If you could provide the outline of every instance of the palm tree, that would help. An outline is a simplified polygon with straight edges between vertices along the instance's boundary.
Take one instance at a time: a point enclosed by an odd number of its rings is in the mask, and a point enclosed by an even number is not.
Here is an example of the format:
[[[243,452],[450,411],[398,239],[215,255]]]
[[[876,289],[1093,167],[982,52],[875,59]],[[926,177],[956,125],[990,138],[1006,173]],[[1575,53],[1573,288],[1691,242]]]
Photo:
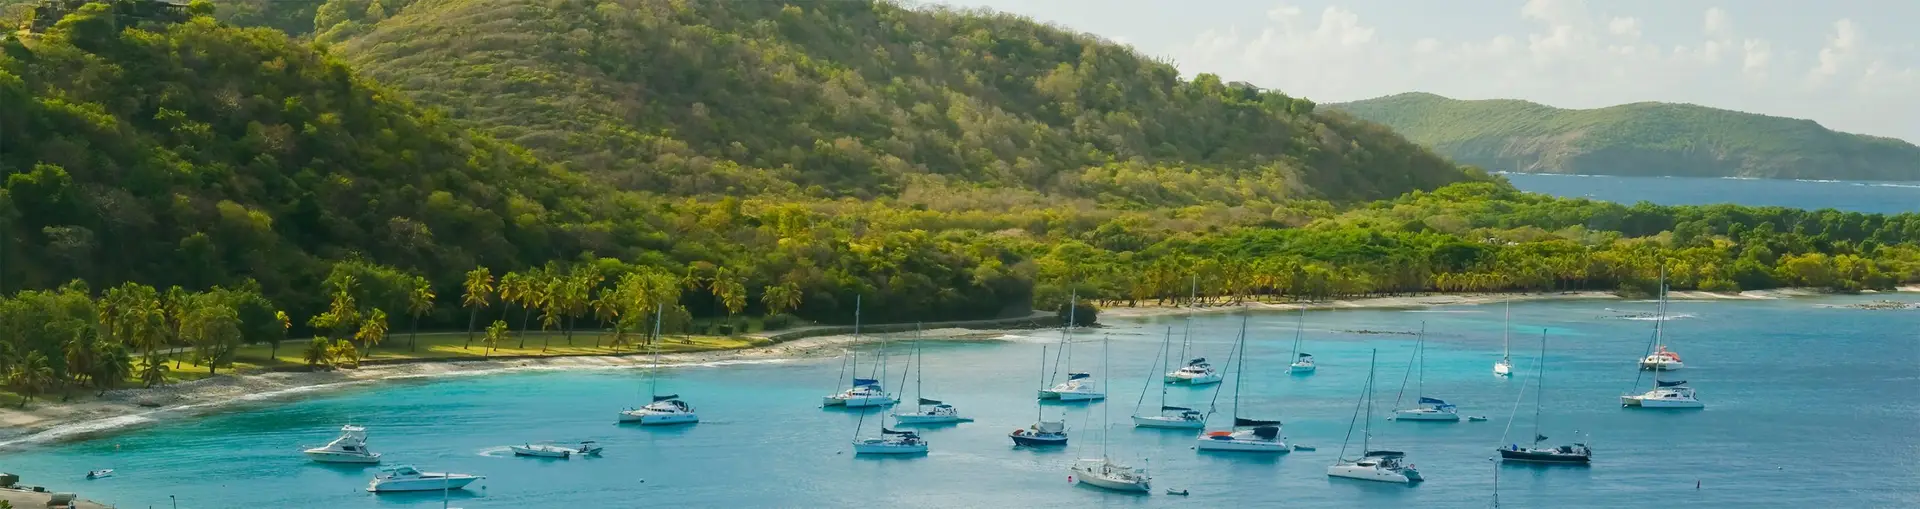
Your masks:
[[[783,312],[797,309],[803,299],[800,289],[794,284],[789,282],[778,285],[769,286],[763,289],[762,300],[769,316],[779,314]]]
[[[270,360],[277,359],[277,349],[283,339],[284,340],[287,332],[290,328],[290,318],[285,311],[275,311],[275,318],[280,326],[280,331],[278,335],[274,337],[270,347]]]
[[[308,323],[315,328],[327,330],[335,334],[348,335],[350,330],[358,321],[359,313],[354,291],[358,284],[357,279],[350,274],[335,280],[328,310],[311,318]]]
[[[126,346],[118,341],[111,339],[102,339],[94,342],[94,369],[89,375],[94,386],[100,390],[102,395],[128,377],[132,371]]]
[[[507,323],[503,320],[496,320],[487,328],[483,341],[487,351],[486,355],[490,356],[491,352],[496,349],[500,343],[508,339],[509,333],[509,329]]]
[[[614,348],[624,343],[624,337],[625,329],[619,325],[618,321],[621,313],[618,290],[611,291],[601,291],[596,298],[591,301],[591,307],[599,324],[600,333],[595,334],[595,346],[596,350],[601,344],[600,339],[609,322],[614,323]]]
[[[573,346],[572,335],[575,328],[577,317],[586,313],[590,310],[593,303],[592,298],[592,292],[605,278],[590,267],[585,270],[577,271],[574,275],[565,285],[563,308],[566,318],[565,328],[567,341],[569,346]]]
[[[491,298],[494,292],[493,279],[489,269],[485,267],[479,267],[467,272],[465,281],[463,285],[464,293],[462,305],[471,309],[467,338],[463,350],[469,348],[474,337],[474,329],[477,323],[477,315],[481,309],[489,306]]]
[[[310,369],[326,366],[331,368],[332,362],[332,341],[325,337],[316,337],[311,340],[303,354],[303,358]]]
[[[49,363],[48,357],[43,353],[36,350],[28,353],[21,364],[9,377],[9,382],[18,387],[24,397],[20,405],[23,409],[26,403],[49,387],[55,380],[55,375]]]
[[[435,295],[429,282],[424,277],[414,276],[411,281],[413,286],[409,294],[408,309],[412,317],[412,323],[409,338],[409,352],[417,351],[417,338],[418,324],[421,316],[432,311]]]
[[[557,275],[550,275],[538,291],[535,305],[541,310],[542,318],[543,353],[547,351],[551,341],[551,335],[546,332],[560,325],[569,283],[567,279],[562,278]],[[523,336],[522,342],[526,341]]]
[[[143,365],[140,371],[140,379],[146,387],[150,388],[166,384],[165,378],[168,368],[163,358],[154,354],[149,354],[143,358]]]
[[[389,328],[387,314],[379,308],[374,308],[369,314],[368,318],[355,334],[354,338],[364,346],[360,359],[362,359],[371,354],[372,350],[385,339]]]
[[[349,367],[358,368],[359,353],[353,342],[347,339],[333,340],[333,344],[328,349],[328,357],[337,363],[342,360],[344,360],[350,363]]]
[[[62,352],[67,374],[73,386],[84,386],[92,375],[96,368],[96,351],[91,331],[87,329],[89,324],[76,320],[63,327],[68,330],[55,332],[68,336],[62,343]],[[62,328],[57,324],[51,323],[46,326],[51,329]]]
[[[187,346],[181,334],[182,322],[195,305],[195,295],[188,292],[178,286],[171,286],[162,300],[162,306],[168,344],[175,346]],[[180,356],[175,355],[173,369],[179,369]]]

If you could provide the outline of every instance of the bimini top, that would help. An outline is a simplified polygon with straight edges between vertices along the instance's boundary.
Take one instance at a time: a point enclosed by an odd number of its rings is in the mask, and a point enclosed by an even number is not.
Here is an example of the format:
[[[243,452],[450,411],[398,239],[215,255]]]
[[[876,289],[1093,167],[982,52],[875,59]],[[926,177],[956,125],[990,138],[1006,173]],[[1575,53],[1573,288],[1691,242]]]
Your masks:
[[[1280,429],[1278,426],[1260,426],[1251,429],[1255,436],[1265,440],[1272,440],[1278,436]]]
[[[1049,422],[1043,421],[1036,424],[1036,431],[1043,433],[1063,433],[1065,429],[1064,422],[1056,421]]]
[[[1163,411],[1193,411],[1191,408],[1174,406],[1162,406],[1161,409]]]
[[[1365,457],[1371,457],[1396,458],[1405,456],[1405,452],[1386,450],[1377,450],[1375,451],[1370,451],[1366,452]]]
[[[859,378],[854,378],[852,384],[854,387],[875,386],[879,384],[879,381],[875,379]]]
[[[941,405],[945,404],[941,401],[922,397],[924,398],[919,398],[918,403],[920,405]]]
[[[1262,420],[1242,418],[1235,417],[1234,422],[1234,427],[1277,427],[1281,425],[1283,421],[1277,420]]]
[[[1433,405],[1437,407],[1452,407],[1454,406],[1438,398],[1424,397],[1425,396],[1419,398],[1419,404],[1429,405]]]
[[[677,394],[670,394],[668,395],[658,395],[652,397],[652,401],[657,402],[679,399]]]
[[[1091,377],[1090,373],[1079,372],[1075,373],[1069,373],[1069,377],[1068,380],[1076,380],[1087,379]]]
[[[1298,357],[1303,358],[1313,357],[1312,356],[1312,355],[1308,353],[1302,353],[1298,354]]]
[[[1195,366],[1206,365],[1207,363],[1206,358],[1195,358],[1188,361],[1187,366]]]
[[[1681,381],[1661,381],[1657,382],[1658,386],[1663,388],[1672,387],[1679,387],[1684,386],[1687,382],[1683,380]]]

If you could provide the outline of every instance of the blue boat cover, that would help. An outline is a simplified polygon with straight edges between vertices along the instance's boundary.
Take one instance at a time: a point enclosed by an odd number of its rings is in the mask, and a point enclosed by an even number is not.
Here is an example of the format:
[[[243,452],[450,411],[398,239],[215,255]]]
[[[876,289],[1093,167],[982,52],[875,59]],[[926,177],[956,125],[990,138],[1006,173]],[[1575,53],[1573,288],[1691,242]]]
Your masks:
[[[855,387],[878,385],[879,381],[874,379],[858,378],[854,378],[852,385]]]
[[[1069,373],[1069,380],[1077,380],[1090,378],[1091,375],[1087,373]]]
[[[678,398],[677,394],[672,394],[668,395],[663,395],[653,396],[652,400],[655,402],[671,400]]]
[[[1435,398],[1425,397],[1419,397],[1419,404],[1447,406],[1449,404],[1443,400]]]
[[[1674,387],[1683,385],[1688,382],[1684,381],[1661,381],[1657,382],[1659,387]]]

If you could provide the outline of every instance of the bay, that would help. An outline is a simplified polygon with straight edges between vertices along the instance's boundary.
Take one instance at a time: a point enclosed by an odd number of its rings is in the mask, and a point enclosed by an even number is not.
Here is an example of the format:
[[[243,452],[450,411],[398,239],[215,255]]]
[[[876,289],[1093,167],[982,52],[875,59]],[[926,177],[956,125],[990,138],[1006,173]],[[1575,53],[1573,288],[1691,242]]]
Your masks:
[[[1193,433],[1134,429],[1125,423],[1145,390],[1145,407],[1156,405],[1160,387],[1143,383],[1164,332],[1183,330],[1180,318],[1107,319],[1105,328],[1078,337],[1072,368],[1093,371],[1110,391],[1106,403],[1044,406],[1045,416],[1065,416],[1074,443],[1064,452],[1014,448],[1004,434],[1035,421],[1041,346],[1057,344],[1058,331],[1024,331],[1000,341],[932,343],[926,346],[928,396],[957,404],[975,423],[929,430],[932,453],[921,458],[855,458],[849,447],[857,426],[874,436],[878,415],[816,408],[840,381],[841,361],[833,358],[664,369],[661,389],[684,395],[706,419],[696,426],[659,429],[615,426],[615,412],[645,397],[646,370],[527,372],[370,385],[78,441],[0,453],[0,469],[124,507],[165,506],[171,494],[185,507],[439,507],[439,494],[375,496],[362,491],[373,470],[310,464],[298,450],[327,440],[347,421],[366,425],[388,463],[487,475],[454,504],[470,508],[535,506],[912,507],[1399,505],[1479,508],[1490,504],[1497,471],[1503,505],[1518,507],[1618,507],[1655,499],[1690,507],[1892,507],[1920,503],[1920,313],[1825,307],[1878,298],[1917,300],[1908,295],[1675,302],[1669,337],[1689,366],[1676,374],[1698,387],[1707,410],[1671,412],[1622,409],[1616,399],[1651,383],[1633,365],[1648,345],[1652,322],[1618,317],[1651,310],[1652,303],[1605,300],[1516,303],[1510,330],[1518,377],[1494,378],[1490,367],[1502,352],[1499,305],[1309,313],[1306,348],[1321,360],[1316,375],[1286,376],[1294,320],[1290,314],[1253,313],[1242,415],[1285,419],[1288,440],[1319,447],[1274,458],[1196,453]],[[1381,361],[1372,446],[1404,450],[1430,481],[1414,487],[1328,479],[1323,471],[1342,451],[1372,350]],[[1529,410],[1507,431],[1507,419],[1534,365],[1541,330],[1551,342],[1543,432],[1558,444],[1588,433],[1597,455],[1591,469],[1496,466],[1494,449],[1532,432]],[[1353,331],[1417,331],[1423,323],[1430,333],[1425,395],[1445,398],[1488,422],[1445,424],[1384,422],[1396,399],[1410,405],[1412,382],[1401,392],[1415,336]],[[1103,432],[1115,459],[1152,468],[1155,489],[1187,488],[1191,497],[1122,495],[1068,484],[1066,467],[1074,458],[1099,457]],[[513,458],[506,445],[545,440],[600,440],[607,448],[604,458],[564,460]],[[1205,313],[1192,322],[1197,354],[1224,364],[1240,317]],[[1227,422],[1231,393],[1172,387],[1170,404],[1217,408],[1214,423]],[[907,344],[892,342],[889,386],[912,398],[898,378]],[[118,477],[90,482],[79,479],[94,468],[116,468]],[[1110,337],[1110,367],[1101,369],[1102,337]],[[1112,426],[1100,426],[1102,405],[1109,407]]]
[[[1509,173],[1504,175],[1516,188],[1526,191],[1573,198],[1581,197],[1630,205],[1642,201],[1665,205],[1702,205],[1732,202],[1750,206],[1778,206],[1811,210],[1826,208],[1867,213],[1899,213],[1920,211],[1920,182],[1864,182],[1821,180],[1750,179],[1685,177],[1646,177]]]

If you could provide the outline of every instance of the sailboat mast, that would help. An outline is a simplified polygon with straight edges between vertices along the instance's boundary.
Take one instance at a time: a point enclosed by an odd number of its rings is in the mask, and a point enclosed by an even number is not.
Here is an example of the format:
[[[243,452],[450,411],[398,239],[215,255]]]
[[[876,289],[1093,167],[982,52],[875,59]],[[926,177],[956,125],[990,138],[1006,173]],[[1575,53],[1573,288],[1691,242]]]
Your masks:
[[[1505,301],[1505,310],[1503,320],[1503,361],[1510,358],[1510,337],[1511,304],[1510,297]]]
[[[1102,455],[1104,460],[1110,458],[1108,451],[1108,442],[1107,438],[1111,428],[1109,421],[1109,411],[1110,405],[1101,402],[1102,414]],[[1103,376],[1110,370],[1109,365],[1110,335],[1103,335],[1103,345],[1102,372]]]
[[[1299,361],[1299,349],[1302,341],[1303,335],[1304,318],[1306,314],[1306,307],[1303,303],[1300,308],[1300,312],[1296,321],[1296,336],[1293,345],[1293,352],[1289,362]]]
[[[1069,319],[1066,334],[1063,335],[1065,363],[1066,368],[1070,377],[1072,372],[1072,366],[1071,351],[1072,353],[1071,329],[1077,325],[1077,289],[1070,293],[1070,298],[1068,303],[1069,309]]]
[[[660,348],[657,342],[654,346],[654,352],[652,380],[650,391],[649,404],[652,404],[651,398],[657,396],[658,375],[660,354]],[[663,315],[663,304],[656,304],[656,321],[654,329],[654,337],[659,337]]]
[[[1422,321],[1418,339],[1416,343],[1416,356],[1418,360],[1418,375],[1416,381],[1416,398],[1424,397],[1424,392],[1423,388],[1424,380],[1424,335],[1426,328],[1426,324]]]
[[[1155,377],[1161,372],[1156,369],[1162,370],[1166,369],[1165,355],[1169,352],[1171,328],[1168,326],[1161,351],[1156,353],[1156,358],[1149,364],[1149,375],[1144,379],[1142,391],[1136,401],[1135,416],[1139,415],[1140,406],[1144,403],[1145,396]],[[1167,389],[1166,384],[1162,383],[1160,406],[1165,407]]]
[[[916,326],[913,347],[913,352],[908,369],[911,370],[917,365],[919,369],[916,372],[915,382],[916,408],[920,408],[920,401],[924,399],[924,355],[921,349],[921,324],[916,321]]]
[[[1664,349],[1664,326],[1667,304],[1667,293],[1666,272],[1663,264],[1660,270],[1660,276],[1658,290],[1658,297],[1656,309],[1654,352]],[[1653,370],[1654,388],[1658,388],[1661,372],[1660,365],[1657,360]]]
[[[861,312],[862,296],[856,293],[856,307],[854,317],[853,336],[852,347],[857,348],[860,342],[861,320]],[[848,350],[850,369],[853,378],[858,379],[857,350],[850,349]]]
[[[1364,457],[1370,448],[1371,420],[1371,415],[1373,407],[1375,374],[1375,366],[1377,362],[1377,350],[1374,350],[1370,357],[1369,374],[1365,389],[1366,393],[1366,407],[1363,434],[1363,445],[1362,452]]]
[[[1232,403],[1235,426],[1238,427],[1238,403],[1242,385],[1241,382],[1245,376],[1244,362],[1247,357],[1246,346],[1247,326],[1248,316],[1243,314],[1238,340],[1240,352],[1235,369],[1234,397]]]
[[[1541,348],[1539,357],[1536,361],[1538,372],[1536,376],[1538,379],[1538,388],[1536,394],[1536,405],[1534,421],[1534,426],[1533,443],[1537,446],[1540,441],[1540,408],[1543,403],[1544,387],[1544,376],[1545,370],[1544,363],[1544,359],[1546,348],[1546,329],[1543,328],[1541,334]]]
[[[1040,356],[1039,373],[1042,391],[1046,388],[1046,369],[1047,347],[1043,345],[1042,355]],[[1041,406],[1036,399],[1036,424],[1044,419]]]
[[[1190,275],[1190,296],[1188,304],[1189,309],[1186,313],[1182,347],[1180,351],[1179,360],[1183,366],[1188,359],[1188,350],[1191,344],[1191,326],[1194,312],[1197,307],[1197,274]]]

